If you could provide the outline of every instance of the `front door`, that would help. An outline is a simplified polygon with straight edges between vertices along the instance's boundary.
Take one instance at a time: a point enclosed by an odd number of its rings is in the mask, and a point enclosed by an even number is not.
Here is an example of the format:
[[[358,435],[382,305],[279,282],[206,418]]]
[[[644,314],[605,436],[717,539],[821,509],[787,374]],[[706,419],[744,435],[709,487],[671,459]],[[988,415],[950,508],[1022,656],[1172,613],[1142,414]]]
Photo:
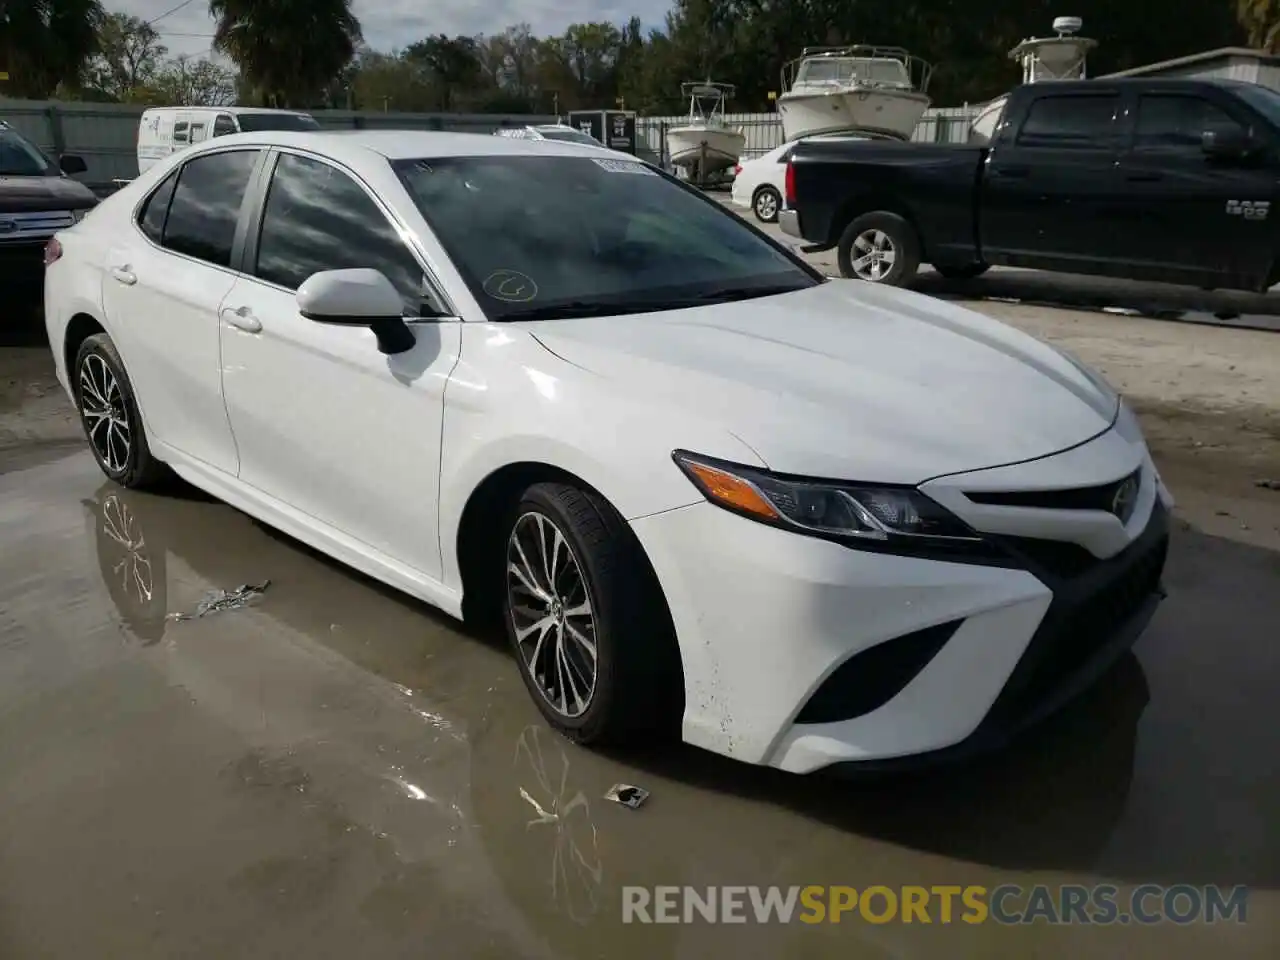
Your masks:
[[[128,374],[136,387],[148,433],[155,439],[214,468],[235,475],[238,461],[222,397],[218,317],[225,298],[237,281],[231,269],[242,205],[262,151],[241,149],[203,155],[186,162],[155,188],[140,210],[139,219],[111,248],[103,281],[104,312],[129,364]]]
[[[1275,248],[1277,211],[1271,209],[1277,190],[1277,171],[1270,158],[1247,162],[1221,160],[1207,157],[1202,148],[1202,134],[1208,131],[1246,135],[1250,119],[1226,96],[1220,102],[1193,92],[1152,92],[1138,97],[1131,147],[1120,163],[1128,212],[1123,222],[1144,265],[1164,273],[1167,280],[1214,285],[1227,277],[1231,286],[1259,286],[1269,274]]]
[[[980,196],[979,225],[984,258],[992,263],[1019,266],[1043,266],[1058,270],[1085,269],[1087,263],[1111,259],[1123,252],[1112,221],[1119,192],[1115,119],[1121,97],[1115,91],[1048,95],[1035,98],[1019,124],[1000,133],[986,162]]]
[[[460,332],[458,321],[413,323],[416,347],[400,355],[382,355],[369,329],[328,325],[304,319],[297,310],[294,290],[310,275],[325,270],[361,267],[381,269],[403,294],[408,316],[434,312],[440,301],[426,286],[423,269],[377,201],[345,171],[312,157],[282,151],[278,157],[264,205],[259,238],[247,254],[246,269],[254,276],[240,279],[225,305],[221,347],[227,410],[239,451],[241,480],[430,578],[440,578],[441,560],[437,517],[444,387],[458,356]]]

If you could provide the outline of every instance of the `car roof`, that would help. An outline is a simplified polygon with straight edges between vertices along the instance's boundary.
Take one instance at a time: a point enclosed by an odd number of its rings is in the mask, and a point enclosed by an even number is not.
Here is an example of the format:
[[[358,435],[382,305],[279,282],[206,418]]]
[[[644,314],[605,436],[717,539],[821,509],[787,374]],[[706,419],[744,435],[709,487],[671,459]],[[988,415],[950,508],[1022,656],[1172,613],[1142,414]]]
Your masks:
[[[534,141],[520,138],[498,137],[488,134],[403,130],[322,130],[318,131],[266,131],[229,135],[206,142],[209,147],[231,146],[235,144],[292,147],[331,155],[338,159],[353,152],[369,151],[391,160],[460,156],[591,156],[606,148],[563,141]]]

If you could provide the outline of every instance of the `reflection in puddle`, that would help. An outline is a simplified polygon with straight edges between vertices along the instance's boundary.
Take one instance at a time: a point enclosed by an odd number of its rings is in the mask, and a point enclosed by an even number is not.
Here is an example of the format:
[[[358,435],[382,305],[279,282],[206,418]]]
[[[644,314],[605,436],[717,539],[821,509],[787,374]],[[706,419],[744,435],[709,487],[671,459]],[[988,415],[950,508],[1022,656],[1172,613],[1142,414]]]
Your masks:
[[[569,759],[559,736],[545,727],[531,725],[525,728],[518,740],[514,759],[520,796],[532,809],[534,816],[526,825],[526,830],[540,829],[551,835],[553,847],[550,882],[552,902],[576,923],[585,924],[598,912],[602,892],[603,868],[599,855],[596,830],[586,795],[580,790],[571,793],[569,786]],[[521,775],[533,774],[530,781]]]

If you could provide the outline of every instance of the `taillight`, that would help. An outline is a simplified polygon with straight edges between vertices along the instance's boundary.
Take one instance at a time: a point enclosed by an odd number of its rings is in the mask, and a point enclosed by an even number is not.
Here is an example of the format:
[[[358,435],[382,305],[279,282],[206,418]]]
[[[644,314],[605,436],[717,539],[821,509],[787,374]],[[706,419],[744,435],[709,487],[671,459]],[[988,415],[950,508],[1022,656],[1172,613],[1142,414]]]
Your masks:
[[[741,174],[743,168],[741,164],[735,165],[733,173],[735,177]]]
[[[47,267],[57,261],[62,255],[63,251],[60,242],[56,236],[49,239],[44,248],[44,265]]]
[[[794,166],[793,162],[788,161],[785,171],[784,191],[785,193],[785,205],[789,208],[794,208],[796,198],[795,175]]]

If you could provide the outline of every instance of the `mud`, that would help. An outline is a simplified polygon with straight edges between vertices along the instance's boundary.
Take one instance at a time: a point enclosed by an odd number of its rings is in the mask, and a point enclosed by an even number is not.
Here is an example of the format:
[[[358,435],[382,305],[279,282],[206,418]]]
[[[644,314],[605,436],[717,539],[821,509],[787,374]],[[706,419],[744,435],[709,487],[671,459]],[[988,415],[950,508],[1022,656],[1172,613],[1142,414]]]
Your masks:
[[[160,496],[128,493],[102,480],[51,377],[46,347],[0,348],[0,958],[527,957],[531,958],[886,957],[1266,957],[1280,938],[1280,712],[1274,692],[1280,687],[1280,493],[1253,486],[1254,475],[1280,477],[1275,426],[1276,348],[1266,336],[1205,328],[1185,345],[1154,321],[1107,318],[1128,326],[1093,329],[1094,318],[1023,312],[1006,316],[1099,362],[1134,396],[1180,509],[1167,576],[1170,595],[1135,651],[1085,697],[1007,752],[963,768],[851,782],[773,774],[685,748],[612,755],[580,749],[551,734],[537,714],[501,641],[468,630],[180,485]],[[1249,884],[1248,924],[1075,927],[845,922],[815,926],[623,925],[623,885],[981,884]],[[167,619],[213,592],[268,580],[272,588],[247,607],[185,622]],[[652,796],[636,811],[603,799],[614,783],[642,785]]]

